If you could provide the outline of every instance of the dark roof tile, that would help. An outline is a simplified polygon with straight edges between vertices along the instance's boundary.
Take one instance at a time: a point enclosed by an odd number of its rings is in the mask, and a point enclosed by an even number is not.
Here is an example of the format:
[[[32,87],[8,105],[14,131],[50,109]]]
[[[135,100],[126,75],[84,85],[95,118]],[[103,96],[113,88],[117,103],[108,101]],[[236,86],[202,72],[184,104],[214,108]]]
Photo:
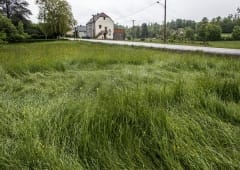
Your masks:
[[[109,16],[102,12],[103,13],[98,13],[96,16],[95,14],[93,19],[93,16],[87,24],[89,24],[93,23],[93,20],[95,22],[96,21],[101,17],[107,17],[111,19]]]

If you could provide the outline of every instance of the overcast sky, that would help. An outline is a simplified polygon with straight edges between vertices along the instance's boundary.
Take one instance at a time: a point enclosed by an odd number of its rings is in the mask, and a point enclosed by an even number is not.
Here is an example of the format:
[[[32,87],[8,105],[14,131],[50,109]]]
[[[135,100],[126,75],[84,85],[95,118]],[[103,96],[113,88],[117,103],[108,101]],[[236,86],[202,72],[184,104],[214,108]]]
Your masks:
[[[157,1],[151,0],[66,0],[70,3],[75,18],[78,22],[78,24],[85,24],[90,18],[92,14],[97,13],[104,12],[108,15],[117,23],[124,25],[131,25],[131,20],[136,20],[136,24],[140,24],[144,22],[159,22],[163,23],[163,7],[154,3]],[[168,5],[167,10],[168,14],[167,16],[167,20],[177,19],[175,18],[193,19],[198,21],[205,17],[212,18],[218,16],[226,16],[236,11],[237,7],[240,7],[240,0],[167,0]],[[30,4],[30,9],[32,10],[33,16],[30,18],[35,22],[37,22],[38,7],[35,4],[35,0],[27,0]],[[163,3],[163,0],[159,1]]]

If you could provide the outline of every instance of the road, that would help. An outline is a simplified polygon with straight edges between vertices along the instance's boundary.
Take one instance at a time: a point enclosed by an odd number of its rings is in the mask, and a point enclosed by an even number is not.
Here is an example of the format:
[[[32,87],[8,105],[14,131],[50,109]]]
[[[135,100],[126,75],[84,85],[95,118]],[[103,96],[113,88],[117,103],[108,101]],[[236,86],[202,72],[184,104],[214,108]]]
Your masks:
[[[179,51],[199,52],[201,52],[211,54],[227,55],[234,56],[239,56],[240,58],[240,49],[233,49],[221,48],[203,47],[194,46],[180,45],[161,44],[157,43],[151,43],[137,42],[121,41],[107,40],[103,40],[85,39],[68,39],[71,40],[76,40],[89,42],[96,43],[110,44],[117,45],[133,46],[138,47],[145,47],[152,48],[163,49]]]

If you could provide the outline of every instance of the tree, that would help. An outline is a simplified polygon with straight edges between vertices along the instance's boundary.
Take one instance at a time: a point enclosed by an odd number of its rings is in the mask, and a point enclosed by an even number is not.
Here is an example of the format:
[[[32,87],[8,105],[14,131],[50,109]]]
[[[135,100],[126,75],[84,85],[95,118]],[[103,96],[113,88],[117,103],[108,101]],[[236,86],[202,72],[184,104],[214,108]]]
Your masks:
[[[221,35],[222,31],[220,26],[216,24],[209,23],[207,26],[207,40],[212,41],[216,41],[221,39]]]
[[[221,17],[219,15],[216,19],[216,21],[219,25],[221,21]]]
[[[28,27],[24,30],[25,32],[26,33],[32,37],[30,38],[37,39],[41,39],[45,38],[45,36],[41,29],[40,24],[38,24],[30,23]]]
[[[160,25],[156,23],[151,23],[153,24],[149,24],[148,27],[148,37],[154,38],[158,38],[160,34]]]
[[[136,29],[136,35],[135,33],[136,37],[136,38],[140,38],[141,36],[141,31],[140,26],[136,26],[135,31]]]
[[[75,22],[75,21],[72,14],[71,7],[67,1],[65,0],[38,0],[36,1],[39,6],[40,10],[39,15],[39,19],[41,22],[41,26],[42,30],[45,34],[46,35],[52,34],[55,38],[61,36],[63,36],[66,32],[72,28]]]
[[[198,39],[204,42],[205,43],[210,40],[214,41],[219,40],[221,39],[221,35],[222,31],[221,28],[217,22],[218,21],[222,18],[218,17],[218,18],[212,20],[212,23],[209,23],[209,20],[205,17],[204,17],[201,22],[197,25],[197,31]]]
[[[232,37],[234,40],[240,40],[240,26],[235,26],[233,30]]]
[[[12,24],[11,20],[4,16],[0,15],[0,39],[3,41],[13,42],[16,41],[20,41],[25,38],[25,35],[18,32],[18,31],[14,25]]]
[[[19,21],[17,28],[17,29],[20,34],[24,34],[23,22],[21,21]]]
[[[234,22],[232,16],[227,16],[229,17],[224,18],[220,24],[222,29],[223,33],[232,33],[234,25]]]
[[[18,22],[21,21],[25,23],[25,22],[29,22],[27,18],[32,14],[30,10],[28,9],[29,3],[27,1],[23,0],[0,0],[0,13],[1,13],[7,17],[7,18],[11,19],[14,25],[17,26]]]
[[[185,29],[185,36],[186,40],[194,41],[193,40],[195,39],[195,35],[194,30],[190,27],[189,27]]]
[[[240,8],[237,8],[237,11],[235,15],[235,26],[240,26]]]
[[[0,30],[2,37],[2,39],[7,41],[13,38],[14,38],[17,33],[17,29],[15,27],[11,22],[11,20],[10,20],[4,16],[0,15]]]
[[[7,37],[6,33],[2,32],[0,32],[0,44],[4,42],[5,40],[6,42]]]
[[[29,38],[32,36],[30,36],[26,33],[24,31],[24,25],[22,21],[19,21],[17,28],[16,26],[20,39],[24,40],[23,39]]]
[[[191,27],[193,29],[195,29],[196,25],[196,22],[191,20],[178,19],[174,21],[173,19],[171,22],[167,23],[167,24],[170,29],[177,30],[180,28],[184,28]]]
[[[148,38],[148,28],[146,23],[143,23],[141,29],[141,38],[146,39],[144,38]]]
[[[208,28],[207,27],[208,23],[204,22],[200,22],[202,23],[199,23],[197,27],[197,31],[198,39],[204,42],[205,43],[206,43],[208,36]]]
[[[204,17],[201,22],[204,24],[207,24],[209,21],[207,17]]]
[[[176,28],[178,29],[179,28],[183,28],[184,27],[183,24],[184,26],[183,22],[185,22],[181,19],[177,19],[176,22]]]

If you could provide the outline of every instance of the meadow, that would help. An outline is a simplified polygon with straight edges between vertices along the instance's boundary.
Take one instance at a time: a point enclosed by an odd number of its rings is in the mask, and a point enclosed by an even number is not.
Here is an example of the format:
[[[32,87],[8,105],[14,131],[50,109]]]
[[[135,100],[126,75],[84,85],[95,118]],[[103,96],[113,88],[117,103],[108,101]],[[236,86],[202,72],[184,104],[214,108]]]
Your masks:
[[[208,43],[208,46],[212,47],[223,48],[238,49],[240,49],[240,41],[212,41]]]
[[[141,48],[96,44],[81,42],[58,41],[54,42],[0,45],[0,169],[60,169],[64,170],[87,169],[132,169],[142,170],[161,169],[238,169],[240,165],[240,60],[237,58],[196,53],[175,52]]]
[[[203,42],[199,41],[177,41],[175,42],[167,42],[170,44],[186,45],[193,46],[203,46],[207,47],[222,48],[236,49],[240,49],[240,41],[208,41],[205,45]],[[147,39],[143,42],[158,43],[163,43],[161,44],[165,43],[161,40],[157,39]],[[142,41],[140,40],[135,40],[138,41]],[[226,34],[225,37],[227,36]]]

